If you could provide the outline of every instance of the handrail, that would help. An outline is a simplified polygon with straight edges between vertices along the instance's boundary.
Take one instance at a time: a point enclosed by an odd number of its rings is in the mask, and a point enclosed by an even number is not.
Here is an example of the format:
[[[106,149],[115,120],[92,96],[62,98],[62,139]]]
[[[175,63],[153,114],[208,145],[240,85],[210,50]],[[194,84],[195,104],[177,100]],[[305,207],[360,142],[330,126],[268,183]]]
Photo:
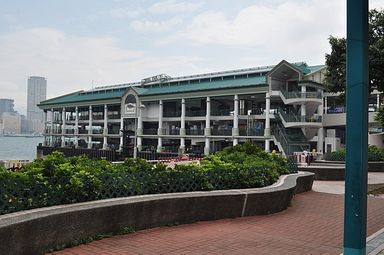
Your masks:
[[[283,94],[286,99],[296,99],[300,98],[311,99],[321,99],[322,97],[321,93],[319,92],[310,92],[292,91],[288,91],[280,89],[281,93]]]

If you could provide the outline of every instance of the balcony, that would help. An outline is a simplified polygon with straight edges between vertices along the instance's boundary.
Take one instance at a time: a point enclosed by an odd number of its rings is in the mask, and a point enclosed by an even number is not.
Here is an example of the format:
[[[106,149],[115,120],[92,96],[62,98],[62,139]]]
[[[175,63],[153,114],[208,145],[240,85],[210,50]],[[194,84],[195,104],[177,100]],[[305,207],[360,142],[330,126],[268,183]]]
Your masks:
[[[262,128],[239,128],[239,135],[242,136],[264,136],[264,129]]]
[[[316,105],[322,104],[322,94],[319,92],[309,92],[291,91],[281,90],[277,92],[275,92],[279,94],[285,105],[286,104],[297,104],[308,103],[312,103]]]
[[[165,110],[163,113],[163,117],[180,117],[181,115],[181,111],[173,111]]]
[[[103,129],[102,128],[100,129],[92,129],[92,134],[103,134]]]
[[[186,135],[204,135],[204,130],[202,129],[186,129]]]
[[[120,130],[118,129],[108,129],[108,134],[120,134]]]
[[[143,135],[157,135],[158,133],[158,129],[145,129],[144,127],[143,131]]]
[[[103,114],[93,114],[92,119],[95,120],[103,120],[104,118]]]
[[[233,115],[233,109],[232,111],[229,109],[217,109],[219,110],[215,110],[211,112],[211,116],[231,116],[232,113]]]
[[[120,119],[121,118],[120,114],[108,114],[107,117],[109,119]]]
[[[187,117],[197,117],[204,116],[206,115],[206,111],[204,110],[189,110],[191,111],[187,111],[186,114]]]
[[[80,134],[88,134],[88,130],[83,129],[79,129],[78,132]]]
[[[319,92],[307,92],[293,91],[289,91],[281,90],[282,93],[286,99],[302,98],[317,99],[321,99],[322,97],[321,93]]]
[[[165,129],[163,134],[168,135],[178,135],[180,134],[180,130],[178,129]]]
[[[232,128],[230,129],[212,129],[211,134],[212,135],[227,136],[232,136]]]

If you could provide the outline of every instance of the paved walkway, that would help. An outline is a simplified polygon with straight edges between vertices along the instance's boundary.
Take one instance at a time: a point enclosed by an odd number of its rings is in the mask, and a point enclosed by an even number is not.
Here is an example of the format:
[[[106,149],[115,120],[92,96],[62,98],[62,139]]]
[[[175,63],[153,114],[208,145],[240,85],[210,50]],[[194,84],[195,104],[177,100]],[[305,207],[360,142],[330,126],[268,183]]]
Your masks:
[[[311,191],[294,196],[291,207],[286,210],[276,214],[264,216],[257,216],[197,223],[170,227],[163,227],[139,231],[133,234],[112,237],[60,251],[53,254],[68,255],[103,254],[107,255],[132,254],[146,254],[150,255],[157,254],[258,254],[278,255],[319,254],[340,254],[342,250],[343,228],[343,194],[330,194]],[[384,198],[368,197],[368,235],[371,235],[384,227]]]

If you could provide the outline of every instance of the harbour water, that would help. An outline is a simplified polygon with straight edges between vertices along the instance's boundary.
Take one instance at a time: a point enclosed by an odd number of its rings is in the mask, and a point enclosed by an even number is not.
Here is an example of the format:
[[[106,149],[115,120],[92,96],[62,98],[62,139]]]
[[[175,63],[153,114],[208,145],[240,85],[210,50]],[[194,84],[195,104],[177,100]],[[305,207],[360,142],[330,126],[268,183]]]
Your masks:
[[[8,160],[15,159],[19,160],[20,159],[33,161],[36,157],[36,148],[38,144],[43,142],[43,137],[6,137],[0,136],[0,160]]]

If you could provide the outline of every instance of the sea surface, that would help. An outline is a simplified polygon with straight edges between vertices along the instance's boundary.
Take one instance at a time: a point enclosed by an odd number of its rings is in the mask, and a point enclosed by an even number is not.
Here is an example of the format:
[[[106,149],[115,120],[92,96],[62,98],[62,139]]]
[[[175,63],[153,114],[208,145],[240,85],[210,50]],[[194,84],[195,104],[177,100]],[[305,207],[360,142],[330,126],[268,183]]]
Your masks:
[[[43,142],[44,137],[4,137],[0,136],[0,160],[20,159],[33,161],[36,157],[36,149],[38,144]]]

